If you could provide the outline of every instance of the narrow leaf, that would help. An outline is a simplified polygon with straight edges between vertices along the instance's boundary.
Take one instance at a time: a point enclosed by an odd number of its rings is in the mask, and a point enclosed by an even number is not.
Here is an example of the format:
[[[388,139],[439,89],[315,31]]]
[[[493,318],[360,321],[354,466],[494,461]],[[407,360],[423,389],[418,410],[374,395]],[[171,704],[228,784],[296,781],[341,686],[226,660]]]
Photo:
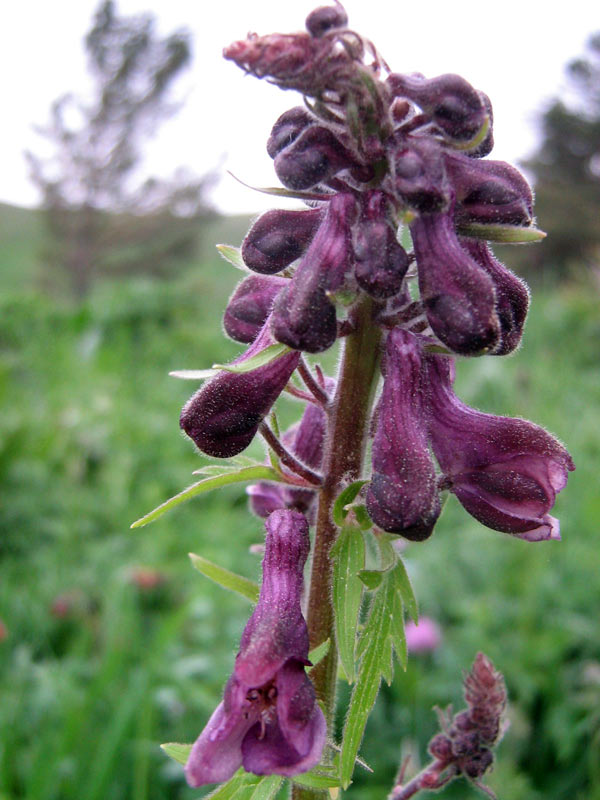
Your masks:
[[[353,502],[361,489],[367,482],[366,480],[359,480],[353,482],[339,494],[335,501],[332,513],[334,523],[339,527],[343,527],[348,511],[344,508]]]
[[[160,505],[152,511],[136,521],[130,526],[132,529],[142,527],[154,521],[173,508],[185,502],[199,494],[231,484],[256,480],[268,480],[282,482],[282,477],[270,467],[266,466],[245,467],[238,471],[204,479],[192,485]]]
[[[371,591],[379,587],[383,579],[384,573],[380,570],[371,570],[363,569],[358,573],[358,577],[363,583],[369,591]]]
[[[275,795],[279,789],[283,780],[283,777],[279,775],[270,775],[262,778],[250,796],[250,800],[271,800]]]
[[[400,595],[403,604],[414,623],[418,625],[418,605],[410,580],[403,562],[398,556],[397,563],[390,575],[393,580],[395,589]]]
[[[192,744],[170,743],[165,743],[160,745],[160,747],[166,755],[181,764],[185,764],[187,761],[193,745]]]
[[[398,592],[394,592],[392,602],[390,639],[399,662],[403,669],[406,670],[408,659],[408,655],[404,623],[404,610],[401,598]]]
[[[254,603],[258,601],[259,587],[255,582],[228,570],[196,554],[190,553],[189,556],[195,569],[208,578],[222,587],[235,592]]]
[[[230,780],[218,787],[211,793],[206,796],[206,800],[231,800],[244,790],[253,788],[260,781],[259,777],[245,772],[241,767]]]
[[[226,364],[213,364],[213,370],[220,370],[235,373],[245,373],[253,371],[269,363],[290,351],[290,349],[287,345],[280,343],[275,343],[262,350],[254,356],[244,361],[238,363]]]
[[[168,373],[170,377],[174,377],[179,379],[201,381],[213,377],[218,374],[218,370],[214,369],[207,369],[203,370],[185,370],[171,371]]]
[[[346,527],[341,530],[335,546],[333,573],[333,604],[335,612],[336,639],[341,664],[350,684],[355,681],[355,652],[358,623],[363,591],[363,586],[357,574],[365,565],[365,543],[362,533],[356,528]]]
[[[457,232],[461,235],[476,238],[483,239],[494,242],[511,244],[528,243],[534,243],[543,240],[547,234],[539,229],[532,226],[524,227],[513,225],[488,224],[478,223],[466,223],[457,226]]]
[[[319,645],[314,648],[309,652],[308,656],[308,660],[312,662],[312,667],[309,667],[308,671],[314,667],[326,656],[329,651],[330,647],[330,639],[327,639]]]
[[[226,474],[239,470],[239,467],[235,465],[207,465],[197,470],[194,470],[192,474],[197,475],[208,475],[210,476]]]
[[[313,192],[293,191],[280,187],[256,187],[246,183],[229,171],[229,173],[233,178],[244,186],[255,191],[275,196],[282,197],[305,200],[311,200],[326,201],[332,196],[329,194]]]
[[[222,257],[236,268],[246,272],[251,272],[244,262],[241,255],[241,249],[227,244],[217,244],[216,249]]]
[[[309,772],[297,775],[292,778],[294,783],[308,788],[323,789],[336,788],[340,786],[340,783],[338,778],[318,773],[319,772],[314,771]]]

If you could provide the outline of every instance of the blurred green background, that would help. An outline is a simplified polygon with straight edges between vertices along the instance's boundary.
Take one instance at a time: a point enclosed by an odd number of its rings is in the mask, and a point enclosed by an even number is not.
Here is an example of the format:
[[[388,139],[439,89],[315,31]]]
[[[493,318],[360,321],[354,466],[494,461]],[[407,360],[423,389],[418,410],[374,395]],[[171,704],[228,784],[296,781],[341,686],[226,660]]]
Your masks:
[[[168,370],[205,367],[232,357],[240,349],[221,335],[220,314],[239,274],[214,253],[214,242],[240,243],[248,218],[216,218],[205,222],[196,250],[165,280],[141,276],[97,280],[88,296],[75,302],[59,287],[49,288],[42,258],[44,233],[39,213],[0,206],[0,396],[0,473],[3,486],[0,525],[0,800],[140,800],[201,797],[185,786],[181,768],[160,753],[160,741],[193,741],[215,706],[231,666],[250,605],[209,583],[189,566],[189,550],[257,579],[261,560],[248,549],[263,538],[262,523],[247,513],[244,489],[233,487],[188,503],[147,528],[130,532],[129,523],[191,482],[191,471],[204,462],[178,431],[178,412],[195,385],[167,377]],[[600,509],[597,474],[600,457],[600,320],[597,289],[591,278],[552,283],[547,274],[536,288],[522,349],[512,357],[461,362],[456,390],[464,400],[486,411],[523,416],[544,425],[567,444],[578,467],[557,503],[564,541],[532,545],[481,527],[451,498],[433,537],[424,544],[411,545],[404,551],[422,612],[438,621],[444,640],[434,653],[412,656],[406,674],[398,670],[392,686],[381,690],[362,753],[376,774],[358,773],[348,798],[384,798],[401,758],[411,752],[416,769],[436,724],[432,705],[461,704],[461,675],[481,648],[506,676],[510,698],[510,726],[489,781],[503,800],[593,800],[600,797],[600,559],[597,532]],[[461,781],[443,792],[446,798],[476,798],[477,791]],[[282,416],[289,419],[299,408],[285,399]]]

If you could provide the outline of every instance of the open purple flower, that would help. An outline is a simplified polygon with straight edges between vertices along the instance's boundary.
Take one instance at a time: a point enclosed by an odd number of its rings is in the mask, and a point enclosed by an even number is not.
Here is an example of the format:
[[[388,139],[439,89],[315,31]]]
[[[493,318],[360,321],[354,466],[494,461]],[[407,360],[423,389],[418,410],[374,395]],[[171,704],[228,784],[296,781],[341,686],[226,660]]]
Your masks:
[[[181,413],[180,426],[203,453],[219,458],[226,458],[239,454],[249,445],[257,432],[259,426],[284,388],[298,364],[300,353],[289,352],[249,372],[239,373],[224,371],[210,380],[186,403]],[[270,316],[255,340],[241,357],[233,363],[240,363],[260,353],[275,342],[270,332]]]
[[[434,464],[428,448],[426,420],[423,405],[421,378],[421,348],[417,337],[396,327],[387,337],[384,365],[384,386],[378,410],[376,431],[372,449],[373,475],[366,497],[366,507],[373,522],[385,531],[402,535],[409,540],[420,541],[429,537],[440,512],[439,494]]]
[[[558,520],[547,514],[554,504],[556,496],[566,485],[568,472],[575,468],[569,453],[558,441],[542,428],[526,420],[497,416],[476,411],[460,401],[452,391],[453,365],[450,359],[439,356],[427,356],[424,362],[429,390],[429,426],[433,451],[445,475],[445,487],[455,494],[467,511],[486,526],[531,541],[560,538]]]
[[[326,725],[323,713],[316,702],[314,688],[304,669],[308,662],[308,635],[300,604],[303,587],[303,569],[309,550],[308,524],[301,513],[278,509],[266,521],[266,536],[262,584],[258,603],[244,630],[233,673],[225,686],[224,697],[193,746],[185,768],[188,783],[194,787],[226,781],[242,766],[246,771],[261,775],[275,774],[291,776],[307,771],[319,762],[326,739]]]

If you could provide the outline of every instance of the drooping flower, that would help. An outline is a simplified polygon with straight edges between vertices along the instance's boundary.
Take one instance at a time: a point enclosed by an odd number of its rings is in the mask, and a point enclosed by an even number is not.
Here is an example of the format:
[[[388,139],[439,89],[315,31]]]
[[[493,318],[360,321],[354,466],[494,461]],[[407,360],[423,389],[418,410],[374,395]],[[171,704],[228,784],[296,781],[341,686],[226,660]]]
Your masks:
[[[215,457],[226,458],[239,454],[249,445],[257,432],[259,426],[286,385],[299,362],[300,354],[296,352],[287,352],[264,365],[245,373],[223,372],[208,381],[183,407],[180,419],[180,426],[202,452]],[[270,331],[270,316],[255,340],[241,357],[233,363],[240,363],[260,353],[275,342]]]
[[[223,319],[223,326],[228,336],[238,342],[249,344],[255,340],[263,327],[272,307],[275,297],[287,284],[287,279],[273,275],[251,275],[240,282],[228,302]]]
[[[458,399],[452,389],[454,371],[451,359],[432,355],[425,357],[426,378],[429,389],[429,425],[432,447],[445,477],[444,486],[455,494],[467,511],[486,526],[531,541],[560,538],[558,520],[548,514],[554,504],[556,496],[566,485],[568,471],[575,469],[570,455],[562,445],[544,429],[528,421],[483,413],[470,408]]]
[[[337,193],[328,203],[324,218],[301,261],[289,285],[278,296],[274,305],[271,324],[274,338],[294,349],[315,353],[328,349],[335,342],[337,335],[336,307],[327,295],[340,289],[351,268],[351,225],[356,215],[356,202],[351,193]]]
[[[303,587],[303,569],[309,550],[308,524],[301,513],[287,510],[276,510],[267,519],[262,584],[258,603],[243,633],[233,672],[225,688],[224,697],[193,746],[185,769],[188,783],[195,787],[228,780],[239,767],[259,775],[277,774],[291,776],[307,771],[319,762],[326,739],[326,724],[322,711],[316,702],[314,688],[304,669],[308,663],[308,635],[300,604]]]
[[[500,337],[500,323],[496,310],[496,298],[492,279],[461,245],[455,231],[451,209],[448,213],[423,214],[410,225],[418,267],[421,299],[425,307],[428,321],[435,335],[452,351],[462,355],[474,355],[494,350]]]
[[[428,446],[426,421],[422,402],[421,367],[421,347],[416,337],[400,329],[394,329],[388,336],[383,367],[384,371],[384,386],[378,410],[376,431],[372,449],[373,475],[366,495],[366,507],[373,522],[385,531],[400,534],[408,539],[420,541],[430,536],[440,511],[440,507],[435,468]]]

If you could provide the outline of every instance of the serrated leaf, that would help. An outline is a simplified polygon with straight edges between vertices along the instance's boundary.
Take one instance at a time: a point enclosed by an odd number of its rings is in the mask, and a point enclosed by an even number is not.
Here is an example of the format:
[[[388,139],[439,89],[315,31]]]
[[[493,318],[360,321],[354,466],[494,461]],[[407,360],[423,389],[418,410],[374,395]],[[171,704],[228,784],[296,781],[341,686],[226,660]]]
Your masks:
[[[179,379],[201,381],[213,377],[218,374],[218,370],[214,369],[206,369],[202,370],[185,370],[171,371],[168,373],[170,377],[174,377]]]
[[[335,500],[332,512],[333,519],[336,526],[341,527],[344,525],[348,512],[345,507],[353,502],[361,489],[367,482],[367,480],[358,480],[353,482],[342,491]]]
[[[457,231],[460,235],[474,238],[483,239],[493,242],[511,244],[523,244],[539,242],[545,238],[547,234],[533,226],[524,227],[513,225],[487,224],[480,223],[465,223],[457,225]]]
[[[223,258],[238,269],[247,272],[251,272],[244,262],[241,255],[241,249],[227,244],[217,244],[216,249]]]
[[[213,477],[206,478],[188,487],[133,523],[130,527],[133,529],[142,527],[154,521],[173,508],[191,499],[199,494],[231,484],[256,480],[267,480],[279,482],[285,482],[277,472],[268,466],[245,467],[237,471]]]
[[[186,744],[169,742],[171,743],[167,743],[161,744],[160,747],[166,755],[181,764],[185,764],[187,761],[192,748],[194,744]]]
[[[259,594],[259,587],[255,582],[228,570],[196,554],[190,553],[189,557],[195,569],[215,583],[228,590],[235,592],[253,603],[257,602]]]
[[[359,616],[363,591],[363,586],[358,577],[358,573],[365,565],[365,545],[363,536],[359,529],[351,527],[343,527],[332,551],[333,563],[333,603],[335,614],[336,639],[340,661],[350,684],[355,681],[355,651]]]
[[[311,661],[312,666],[308,668],[308,672],[313,668],[326,656],[329,651],[331,642],[329,638],[314,648],[309,652],[308,656],[308,660]]]
[[[340,778],[344,789],[350,785],[356,759],[368,717],[374,705],[379,689],[381,676],[389,675],[390,651],[388,640],[391,625],[390,606],[390,582],[386,580],[372,599],[370,612],[361,637],[362,658],[351,698],[345,725],[340,763]]]
[[[269,363],[290,351],[290,349],[287,345],[280,343],[276,343],[265,348],[254,356],[246,360],[237,363],[227,364],[214,364],[211,369],[236,373],[245,373],[253,371]]]
[[[418,624],[418,604],[408,575],[405,566],[400,557],[397,556],[397,563],[391,573],[391,577],[394,583],[394,588],[400,595],[404,607],[415,624]]]

